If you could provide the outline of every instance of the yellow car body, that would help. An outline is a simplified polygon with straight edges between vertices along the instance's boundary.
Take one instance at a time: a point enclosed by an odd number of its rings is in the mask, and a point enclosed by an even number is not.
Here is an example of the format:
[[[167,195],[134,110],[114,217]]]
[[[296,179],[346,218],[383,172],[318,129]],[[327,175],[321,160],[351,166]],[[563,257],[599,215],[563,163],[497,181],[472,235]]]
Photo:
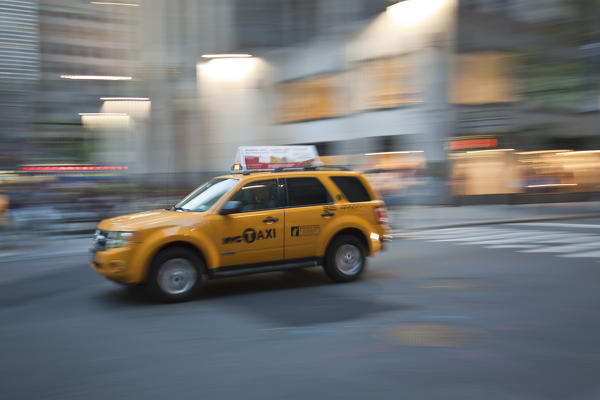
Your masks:
[[[351,171],[302,169],[294,171],[237,173],[215,178],[211,187],[230,185],[223,195],[206,209],[184,209],[186,204],[201,204],[195,199],[213,189],[198,189],[180,203],[185,206],[178,209],[149,211],[107,219],[99,222],[91,249],[91,267],[100,274],[114,281],[129,284],[143,284],[148,282],[154,260],[164,249],[183,248],[197,255],[198,280],[256,272],[321,265],[334,238],[353,236],[362,244],[357,246],[368,256],[381,250],[387,239],[386,207],[361,173]],[[335,182],[349,182],[356,187],[362,185],[366,193],[350,195],[362,201],[351,201]],[[255,209],[239,209],[231,213],[223,211],[227,204],[238,207],[250,207]],[[320,190],[321,204],[305,204]],[[107,246],[111,235],[117,238]],[[267,200],[255,199],[259,194]],[[255,198],[245,199],[254,194]]]

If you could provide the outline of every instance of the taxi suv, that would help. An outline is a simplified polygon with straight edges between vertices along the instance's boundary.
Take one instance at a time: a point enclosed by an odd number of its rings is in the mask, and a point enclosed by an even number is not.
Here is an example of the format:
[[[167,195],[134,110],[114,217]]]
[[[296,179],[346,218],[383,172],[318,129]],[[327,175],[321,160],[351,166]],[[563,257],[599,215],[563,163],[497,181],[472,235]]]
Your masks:
[[[98,224],[90,250],[91,266],[98,273],[116,282],[144,285],[151,295],[166,301],[181,301],[194,297],[206,279],[322,265],[327,275],[335,282],[348,282],[357,279],[365,268],[366,257],[380,251],[388,240],[387,213],[384,203],[376,194],[362,174],[339,167],[306,167],[302,168],[280,168],[270,171],[244,171],[214,178],[198,188],[170,209],[149,211],[107,219]]]

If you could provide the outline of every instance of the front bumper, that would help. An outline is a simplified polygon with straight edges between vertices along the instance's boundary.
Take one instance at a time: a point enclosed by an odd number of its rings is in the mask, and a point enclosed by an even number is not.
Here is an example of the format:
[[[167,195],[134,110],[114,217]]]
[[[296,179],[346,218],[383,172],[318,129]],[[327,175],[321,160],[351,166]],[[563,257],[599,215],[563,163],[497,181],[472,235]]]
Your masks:
[[[132,266],[132,260],[131,249],[127,246],[103,250],[98,251],[93,245],[89,250],[90,261],[90,265],[93,270],[99,274],[104,276],[108,279],[122,283],[138,283],[134,278]]]

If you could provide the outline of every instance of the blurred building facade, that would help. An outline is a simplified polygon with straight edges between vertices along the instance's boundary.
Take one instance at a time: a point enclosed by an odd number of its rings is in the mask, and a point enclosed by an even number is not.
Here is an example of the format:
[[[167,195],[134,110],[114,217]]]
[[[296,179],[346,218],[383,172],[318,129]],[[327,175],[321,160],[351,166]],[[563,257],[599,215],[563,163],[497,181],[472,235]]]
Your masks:
[[[546,191],[598,190],[598,182],[589,186],[597,160],[574,161],[577,157],[566,158],[554,151],[600,149],[597,127],[600,121],[598,59],[600,22],[597,2],[494,0],[403,1],[394,5],[370,3],[368,10],[364,3],[265,1],[236,3],[236,51],[255,55],[254,69],[235,79],[211,76],[210,62],[200,66],[198,80],[201,110],[207,124],[205,133],[211,148],[206,168],[226,168],[227,157],[242,140],[246,144],[316,144],[324,155],[345,154],[357,160],[359,154],[422,151],[428,164],[424,174],[442,181],[450,180],[453,194],[474,195],[519,193],[539,187]]]
[[[453,177],[460,183],[459,194],[472,195],[521,192],[530,186],[553,190],[592,190],[588,185],[578,185],[572,177],[585,182],[588,178],[581,176],[594,174],[589,164],[573,163],[551,150],[583,150],[600,148],[600,139],[597,126],[600,122],[598,60],[583,56],[582,49],[586,43],[600,43],[600,22],[597,17],[587,18],[598,14],[600,6],[594,2],[546,1],[508,1],[474,0],[461,2],[457,38],[457,47],[451,81],[449,101],[453,104],[456,121],[454,141],[458,143],[472,143],[479,139],[496,141],[500,148],[517,150],[515,152],[503,151],[465,152],[465,146],[460,146],[459,151],[451,151]]]
[[[34,78],[24,92],[36,100],[23,102],[35,116],[18,113],[24,132],[18,135],[33,152],[21,161],[76,162],[127,165],[132,174],[150,176],[170,172],[227,171],[237,146],[268,144],[315,144],[324,156],[345,156],[397,152],[422,154],[418,161],[405,163],[428,167],[422,173],[443,181],[449,176],[478,176],[473,195],[513,190],[519,174],[517,167],[503,179],[491,179],[516,162],[510,153],[489,151],[484,163],[473,162],[471,153],[487,148],[528,150],[600,148],[598,141],[598,3],[593,1],[537,0],[407,0],[396,3],[388,0],[141,0],[129,3],[52,0],[6,2],[14,5],[6,15],[28,22],[31,29],[19,32],[35,45],[20,47]],[[84,75],[125,78],[121,80],[78,79],[64,78]],[[19,142],[10,138],[6,123],[2,135],[7,144]],[[247,54],[253,57],[228,57],[223,54]],[[0,59],[10,60],[3,52],[0,48]],[[493,187],[479,184],[495,180]],[[12,31],[2,37],[15,37]]]
[[[23,137],[29,132],[30,121],[33,117],[34,110],[31,103],[35,100],[40,73],[39,46],[39,18],[37,0],[5,0],[0,6],[0,150],[0,169],[13,166],[28,151]]]
[[[424,6],[414,1],[399,4],[387,9],[389,2],[345,1],[313,1],[305,2],[272,0],[259,2],[233,2],[236,18],[236,52],[249,53],[256,56],[252,70],[244,76],[228,79],[210,74],[210,62],[199,65],[199,89],[202,113],[207,118],[214,147],[208,166],[225,168],[230,160],[223,156],[232,152],[242,137],[245,144],[293,144],[304,143],[317,144],[322,154],[329,155],[386,151],[402,149],[424,150],[432,163],[445,161],[442,140],[450,133],[451,107],[446,100],[448,71],[454,46],[457,1],[433,1]],[[278,23],[259,25],[264,10],[271,10],[267,21],[274,20]]]
[[[38,159],[28,160],[32,162],[56,162],[87,163],[94,161],[112,163],[123,162],[123,135],[128,134],[122,130],[111,132],[86,128],[79,113],[98,113],[102,104],[101,97],[123,95],[132,96],[137,91],[134,80],[106,80],[110,77],[134,77],[137,71],[138,50],[136,37],[138,21],[137,10],[131,7],[114,7],[92,4],[86,1],[38,0],[39,13],[41,76],[36,103],[36,115],[30,144],[38,153]],[[116,147],[112,143],[121,144]]]

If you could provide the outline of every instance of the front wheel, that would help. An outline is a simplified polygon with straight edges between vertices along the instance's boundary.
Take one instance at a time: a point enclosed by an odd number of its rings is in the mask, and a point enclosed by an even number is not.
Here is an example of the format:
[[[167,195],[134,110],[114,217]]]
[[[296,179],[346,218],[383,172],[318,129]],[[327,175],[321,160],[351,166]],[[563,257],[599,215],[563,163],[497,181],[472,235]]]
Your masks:
[[[186,248],[170,248],[160,252],[154,259],[150,267],[146,286],[148,291],[151,296],[159,300],[171,302],[188,300],[194,296],[198,292],[201,282],[201,272],[203,265],[202,260],[192,251]]]
[[[324,269],[329,278],[337,282],[348,282],[356,280],[364,270],[366,261],[364,244],[356,237],[352,235],[340,235],[333,240],[326,253],[324,263]]]

